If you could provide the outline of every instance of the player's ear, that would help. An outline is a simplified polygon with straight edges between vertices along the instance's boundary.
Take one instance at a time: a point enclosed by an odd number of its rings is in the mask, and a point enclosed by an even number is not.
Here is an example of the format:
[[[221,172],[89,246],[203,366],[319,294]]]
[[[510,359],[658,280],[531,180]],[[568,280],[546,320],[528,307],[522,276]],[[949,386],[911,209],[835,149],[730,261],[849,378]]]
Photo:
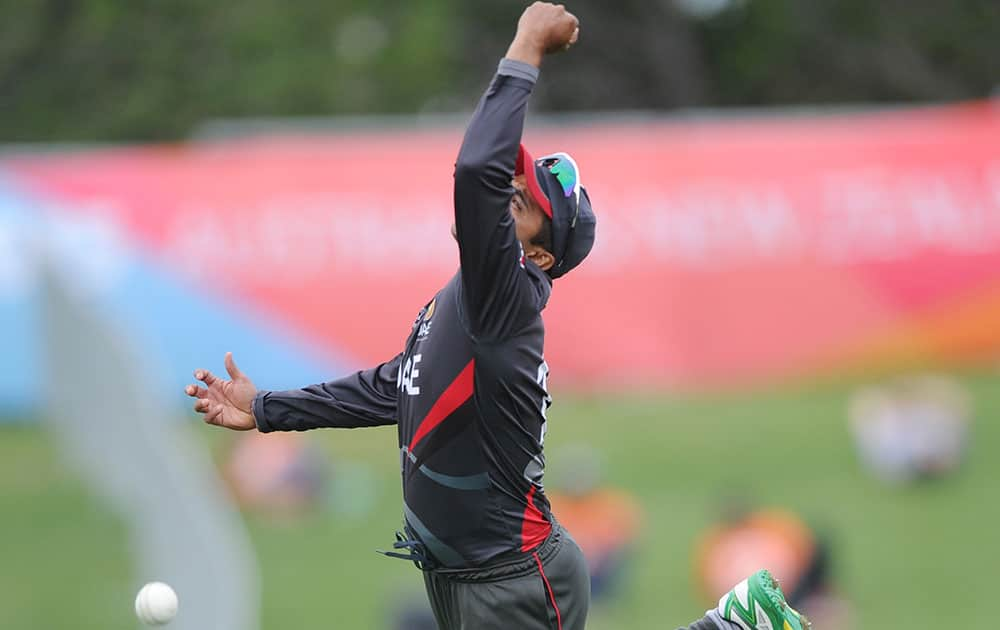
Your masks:
[[[525,251],[525,256],[539,267],[542,271],[548,271],[554,264],[555,260],[552,254],[540,246],[534,245],[530,245]]]

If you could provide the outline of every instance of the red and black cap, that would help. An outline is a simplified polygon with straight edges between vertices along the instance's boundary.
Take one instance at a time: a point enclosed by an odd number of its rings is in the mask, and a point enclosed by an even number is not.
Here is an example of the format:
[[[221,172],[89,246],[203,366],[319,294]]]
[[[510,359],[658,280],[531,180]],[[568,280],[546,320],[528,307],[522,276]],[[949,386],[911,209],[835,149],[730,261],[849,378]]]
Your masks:
[[[521,144],[515,167],[515,175],[524,175],[528,191],[552,222],[552,245],[555,264],[547,271],[551,278],[558,278],[580,264],[592,249],[595,240],[596,220],[587,192],[581,183],[579,169],[572,157],[565,153],[555,153],[535,160]]]

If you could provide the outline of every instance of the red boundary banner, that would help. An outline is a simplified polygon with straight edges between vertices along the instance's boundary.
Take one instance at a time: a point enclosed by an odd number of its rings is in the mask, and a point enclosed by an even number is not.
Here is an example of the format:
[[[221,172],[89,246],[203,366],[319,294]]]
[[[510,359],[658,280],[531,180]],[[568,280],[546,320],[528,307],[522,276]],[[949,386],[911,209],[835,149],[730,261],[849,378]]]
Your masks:
[[[982,104],[838,116],[723,121],[598,124],[530,130],[524,139],[537,155],[565,149],[575,156],[599,218],[597,247],[583,267],[557,282],[547,313],[547,354],[558,384],[616,386],[732,384],[850,366],[862,362],[919,359],[975,360],[998,355],[1000,346],[1000,190],[1000,107]],[[4,165],[27,182],[65,202],[66,212],[99,213],[117,222],[142,248],[189,280],[195,292],[214,286],[230,298],[263,311],[320,346],[371,364],[397,353],[417,311],[457,268],[457,250],[450,238],[452,168],[461,136],[460,130],[351,133],[310,138],[272,138],[170,147],[146,147],[7,160]]]

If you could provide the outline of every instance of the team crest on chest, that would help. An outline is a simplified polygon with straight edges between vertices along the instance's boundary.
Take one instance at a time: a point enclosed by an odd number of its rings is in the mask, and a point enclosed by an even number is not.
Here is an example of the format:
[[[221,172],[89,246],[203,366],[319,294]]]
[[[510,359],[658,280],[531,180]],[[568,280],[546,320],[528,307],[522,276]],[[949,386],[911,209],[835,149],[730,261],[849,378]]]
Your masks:
[[[436,302],[436,297],[426,308],[423,314],[419,319],[419,327],[417,335],[417,339],[422,339],[430,334],[432,321],[431,320],[435,312]]]

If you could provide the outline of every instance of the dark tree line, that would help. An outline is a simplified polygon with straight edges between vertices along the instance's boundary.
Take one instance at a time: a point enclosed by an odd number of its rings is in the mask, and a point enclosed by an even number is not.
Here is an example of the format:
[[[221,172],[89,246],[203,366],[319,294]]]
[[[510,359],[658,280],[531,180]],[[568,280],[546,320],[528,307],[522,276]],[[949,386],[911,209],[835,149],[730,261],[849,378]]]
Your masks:
[[[207,118],[456,111],[468,110],[507,45],[523,3],[510,0],[331,1],[242,0],[238,2],[191,0],[0,0],[0,141],[181,139]],[[674,0],[579,0],[567,4],[582,20],[581,44],[570,54],[550,60],[534,108],[545,111],[664,109],[696,106],[938,101],[985,97],[1000,83],[1000,3],[996,0],[737,0],[712,17],[695,18],[681,11]]]

